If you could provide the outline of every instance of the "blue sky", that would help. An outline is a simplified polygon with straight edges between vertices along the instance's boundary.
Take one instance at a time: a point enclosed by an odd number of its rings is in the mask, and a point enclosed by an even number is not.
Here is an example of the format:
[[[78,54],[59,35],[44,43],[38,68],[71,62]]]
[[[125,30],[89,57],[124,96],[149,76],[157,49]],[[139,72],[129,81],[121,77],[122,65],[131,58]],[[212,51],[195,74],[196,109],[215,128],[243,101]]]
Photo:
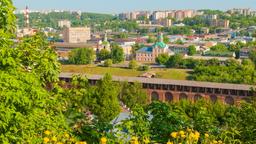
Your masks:
[[[256,0],[13,0],[15,6],[19,9],[24,9],[25,6],[28,5],[30,9],[37,10],[48,9],[46,10],[53,9],[79,10],[91,12],[110,13],[116,13],[137,10],[156,10],[179,9],[219,9],[223,10],[233,8],[233,7],[240,8],[249,8],[256,9]]]

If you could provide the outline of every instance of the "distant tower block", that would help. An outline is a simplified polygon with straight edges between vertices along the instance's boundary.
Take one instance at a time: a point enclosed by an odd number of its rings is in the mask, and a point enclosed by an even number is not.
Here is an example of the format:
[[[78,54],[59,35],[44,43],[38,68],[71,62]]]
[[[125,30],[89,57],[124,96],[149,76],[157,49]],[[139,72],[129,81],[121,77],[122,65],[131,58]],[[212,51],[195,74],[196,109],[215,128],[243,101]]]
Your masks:
[[[24,12],[25,21],[25,25],[28,29],[29,27],[29,10],[27,5],[26,8]]]

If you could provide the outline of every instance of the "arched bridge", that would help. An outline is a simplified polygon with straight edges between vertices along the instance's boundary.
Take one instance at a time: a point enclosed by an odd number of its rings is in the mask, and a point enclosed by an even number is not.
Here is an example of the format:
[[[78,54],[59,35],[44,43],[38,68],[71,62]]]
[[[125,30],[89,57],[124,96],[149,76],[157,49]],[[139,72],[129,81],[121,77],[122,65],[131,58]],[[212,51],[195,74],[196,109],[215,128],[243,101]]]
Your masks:
[[[208,82],[204,82],[184,80],[174,80],[154,78],[130,77],[113,76],[113,81],[126,81],[130,83],[137,82],[141,83],[144,89],[146,89],[148,96],[150,102],[154,100],[167,101],[172,101],[176,102],[183,99],[187,99],[192,101],[196,101],[202,98],[210,100],[214,102],[218,100],[228,104],[238,104],[242,100],[249,101],[251,97],[256,94],[252,92],[252,88],[256,87],[252,85],[236,84],[218,83]],[[80,73],[61,73],[59,77],[60,79],[68,83],[71,81],[72,75],[76,75]],[[90,83],[93,85],[104,76],[101,75],[86,75]]]

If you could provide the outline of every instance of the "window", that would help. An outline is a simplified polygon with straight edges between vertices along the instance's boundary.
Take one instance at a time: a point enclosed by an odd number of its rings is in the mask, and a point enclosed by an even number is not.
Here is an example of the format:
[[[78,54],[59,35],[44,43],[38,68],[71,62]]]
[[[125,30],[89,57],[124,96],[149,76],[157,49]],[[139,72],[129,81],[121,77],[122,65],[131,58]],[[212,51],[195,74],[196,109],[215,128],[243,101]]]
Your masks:
[[[210,99],[214,104],[216,102],[218,98],[217,97],[216,95],[210,95]]]
[[[179,100],[184,100],[188,99],[188,98],[187,94],[183,93],[182,92],[179,96]]]
[[[154,92],[151,93],[151,101],[158,101],[159,99],[159,94],[158,93],[154,91]]]
[[[234,104],[234,100],[233,97],[229,96],[225,98],[225,103],[228,104],[233,105]]]
[[[200,94],[196,94],[194,97],[194,100],[195,102],[203,98]]]
[[[173,101],[173,97],[172,93],[168,92],[166,92],[165,95],[165,101],[169,102]]]

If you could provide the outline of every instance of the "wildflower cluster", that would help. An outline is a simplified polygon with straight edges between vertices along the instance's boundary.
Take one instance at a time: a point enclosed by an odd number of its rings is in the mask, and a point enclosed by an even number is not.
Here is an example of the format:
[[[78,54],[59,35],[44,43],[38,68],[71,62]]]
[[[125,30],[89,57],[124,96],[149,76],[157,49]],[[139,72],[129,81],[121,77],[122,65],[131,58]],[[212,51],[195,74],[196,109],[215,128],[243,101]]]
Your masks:
[[[43,143],[48,144],[64,144],[68,143],[73,144],[87,144],[87,143],[83,141],[79,141],[75,138],[70,135],[66,132],[62,133],[56,133],[52,131],[46,130],[45,130],[43,134]]]
[[[219,140],[220,141],[212,140],[210,139],[210,135],[207,133],[203,134],[205,135],[200,135],[200,133],[199,132],[189,128],[187,128],[186,131],[181,130],[177,132],[172,132],[170,135],[170,140],[166,143],[169,144],[178,144],[182,143],[191,144],[195,144],[199,143],[200,140],[200,144],[201,143],[206,144],[222,144],[223,142]],[[201,138],[201,142],[200,139],[200,137]]]

